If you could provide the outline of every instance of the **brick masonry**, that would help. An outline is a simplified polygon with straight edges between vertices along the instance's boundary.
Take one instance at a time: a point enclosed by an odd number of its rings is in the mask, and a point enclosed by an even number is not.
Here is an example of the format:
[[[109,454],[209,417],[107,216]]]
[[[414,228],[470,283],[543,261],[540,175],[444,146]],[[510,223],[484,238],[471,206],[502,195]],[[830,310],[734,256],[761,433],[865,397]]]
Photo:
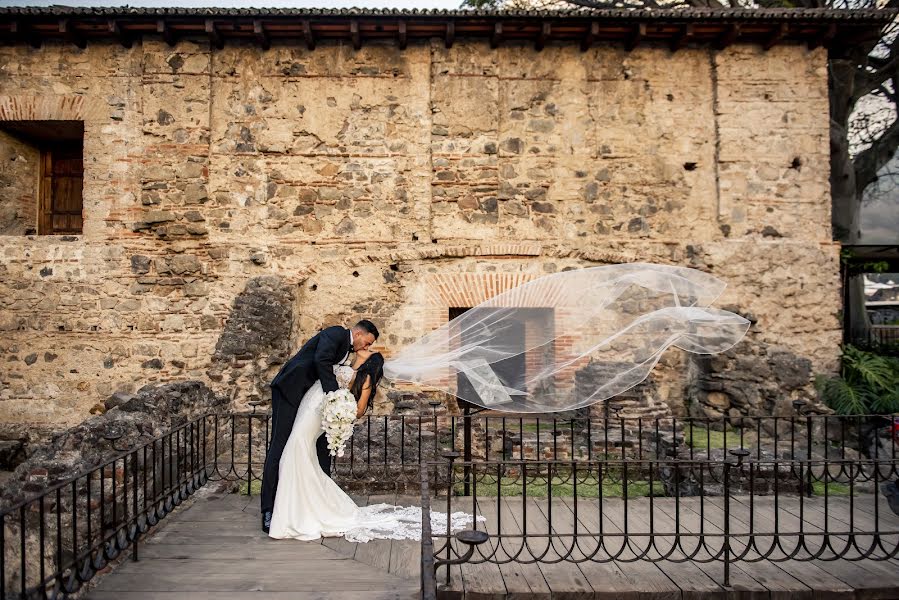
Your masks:
[[[66,237],[27,235],[36,205],[23,174],[35,155],[3,134],[0,142],[0,422],[72,424],[85,420],[91,408],[117,390],[134,391],[149,382],[203,379],[236,403],[267,398],[266,383],[287,355],[321,326],[372,317],[384,331],[383,348],[398,348],[446,320],[448,307],[470,305],[518,282],[566,268],[634,261],[683,265],[710,271],[730,284],[718,304],[752,317],[753,331],[728,364],[751,370],[770,355],[789,356],[806,366],[805,378],[836,369],[839,334],[838,246],[831,244],[826,50],[786,45],[768,50],[740,44],[723,50],[595,47],[584,53],[571,46],[504,46],[461,40],[448,50],[440,42],[362,47],[323,42],[316,49],[276,44],[268,51],[237,43],[212,51],[206,42],[181,41],[173,48],[149,39],[128,49],[112,44],[0,47],[0,119],[83,119],[85,127],[84,234]],[[659,400],[684,413],[686,395],[704,402],[709,380],[726,395],[729,377],[709,374],[672,349],[653,374]],[[235,310],[257,311],[247,324],[276,315],[246,353],[233,343]],[[784,391],[768,390],[747,411],[767,414],[813,392],[808,383]],[[710,415],[734,408],[716,396]],[[394,406],[383,398],[377,411],[390,412]]]

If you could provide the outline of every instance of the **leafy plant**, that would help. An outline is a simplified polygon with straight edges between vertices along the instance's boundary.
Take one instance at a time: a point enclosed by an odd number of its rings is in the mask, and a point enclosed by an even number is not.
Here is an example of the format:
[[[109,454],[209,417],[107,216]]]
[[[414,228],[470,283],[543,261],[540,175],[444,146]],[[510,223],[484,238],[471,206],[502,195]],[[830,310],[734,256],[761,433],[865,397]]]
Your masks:
[[[823,401],[838,413],[845,415],[879,414],[890,413],[899,411],[899,359],[862,350],[850,345],[843,347],[840,377],[831,377],[819,376],[816,380],[816,386]]]

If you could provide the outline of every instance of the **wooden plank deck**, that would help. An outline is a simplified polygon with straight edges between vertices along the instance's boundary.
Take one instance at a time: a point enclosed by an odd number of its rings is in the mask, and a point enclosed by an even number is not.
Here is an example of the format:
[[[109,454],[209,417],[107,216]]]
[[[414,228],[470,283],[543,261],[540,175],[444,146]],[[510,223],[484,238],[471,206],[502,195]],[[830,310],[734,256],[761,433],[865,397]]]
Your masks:
[[[519,555],[519,561],[541,556],[540,563],[515,565],[511,578],[503,566],[498,567],[502,580],[471,575],[471,567],[454,568],[449,587],[441,594],[446,598],[501,598],[500,585],[506,581],[506,596],[524,597],[522,581],[531,584],[537,597],[576,599],[774,599],[794,600],[899,598],[899,557],[888,560],[832,560],[736,561],[731,564],[731,583],[725,588],[722,561],[703,562],[721,546],[724,520],[723,497],[631,499],[626,504],[618,497],[599,500],[578,499],[576,520],[574,498],[510,498],[501,499],[502,515],[497,527],[495,498],[478,498],[478,511],[488,518],[486,532],[520,533],[525,527],[530,537],[524,549],[519,537],[498,542],[493,536],[483,553],[501,558]],[[737,535],[752,532],[803,533],[808,548],[816,551],[823,539],[821,532],[826,520],[831,546],[839,551],[847,549],[855,556],[844,532],[890,531],[879,540],[889,552],[899,543],[899,517],[891,512],[883,496],[856,495],[851,505],[846,497],[815,497],[781,496],[775,510],[774,497],[732,496],[730,503],[730,532]],[[621,560],[610,560],[609,552],[597,549],[599,538],[583,533],[604,531],[606,548]],[[756,547],[766,549],[774,543],[773,536],[755,536]],[[784,536],[781,541],[788,553],[797,545],[800,536]],[[702,531],[710,536],[708,550],[689,534]],[[471,499],[458,499],[453,510],[472,510]],[[745,548],[747,537],[735,538],[733,548],[738,552]],[[863,548],[874,543],[874,536],[856,536]],[[637,559],[644,552],[653,559],[665,555],[670,559],[657,562]],[[650,531],[659,533],[652,546],[645,534]],[[444,567],[438,573],[438,584],[446,582]],[[575,544],[572,532],[579,531],[579,542]],[[530,569],[530,576],[522,576],[521,569]],[[697,559],[686,561],[684,551]],[[553,532],[553,541],[541,536]],[[535,589],[533,581],[543,577]],[[544,593],[541,583],[551,591]]]
[[[260,529],[259,498],[233,494],[205,494],[201,492],[190,506],[164,519],[158,532],[139,546],[139,562],[125,560],[85,595],[87,600],[335,600],[408,600],[418,597],[419,583],[417,567],[413,574],[405,564],[396,566],[405,576],[391,574],[389,563],[370,565],[354,559],[356,545],[341,539],[328,539],[325,543],[270,539]],[[375,543],[360,545],[373,556],[385,555],[390,558],[391,540],[383,540]],[[421,559],[416,554],[415,565]]]
[[[700,599],[899,599],[899,558],[885,561],[811,560],[733,562],[730,587],[723,587],[723,563],[685,560],[697,544],[687,533],[706,532],[713,547],[721,543],[725,501],[721,497],[683,498],[630,499],[626,507],[619,497],[599,500],[579,499],[566,498],[478,498],[454,498],[453,510],[476,511],[488,519],[481,527],[492,535],[482,552],[503,559],[519,551],[521,540],[513,537],[500,541],[495,534],[556,534],[552,543],[545,537],[529,537],[528,551],[542,556],[541,563],[467,564],[453,569],[450,584],[439,591],[440,597],[482,600],[506,598],[675,600]],[[140,546],[140,562],[125,561],[87,593],[87,600],[262,599],[410,599],[418,596],[420,549],[418,542],[385,540],[356,545],[338,537],[312,543],[270,539],[259,530],[258,498],[228,494],[202,494],[190,506],[165,519],[158,532]],[[899,518],[890,511],[883,497],[856,496],[851,506],[847,498],[833,497],[825,504],[822,498],[781,497],[776,508],[772,497],[733,497],[730,503],[731,533],[746,533],[751,520],[755,531],[804,532],[812,549],[818,545],[825,522],[830,531],[899,531]],[[599,538],[584,536],[574,545],[572,532],[599,532],[600,524],[612,551],[624,544],[623,531],[632,536],[617,560],[570,562],[560,558],[584,559],[590,556]],[[654,548],[668,554],[669,561],[633,560],[647,545],[646,531],[662,532]],[[354,498],[361,504],[382,502],[417,505],[417,497],[382,495]],[[829,543],[838,550],[847,543],[845,536],[833,535]],[[770,546],[773,538],[763,535],[754,539],[760,548]],[[896,534],[880,539],[886,548],[896,547]],[[433,510],[444,510],[446,499],[433,499]],[[438,584],[444,584],[446,569],[439,569]],[[701,548],[694,558],[708,558],[708,552]],[[604,560],[610,558],[601,550],[595,557]],[[799,539],[791,536],[787,549]],[[746,538],[733,546],[739,551]]]

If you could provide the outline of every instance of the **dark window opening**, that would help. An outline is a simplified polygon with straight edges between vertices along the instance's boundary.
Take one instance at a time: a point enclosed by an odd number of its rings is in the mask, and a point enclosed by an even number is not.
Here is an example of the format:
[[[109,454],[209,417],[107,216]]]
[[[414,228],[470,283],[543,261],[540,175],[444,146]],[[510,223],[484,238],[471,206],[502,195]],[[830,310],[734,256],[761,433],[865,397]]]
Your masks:
[[[30,189],[30,182],[38,181],[33,193],[25,194],[20,192],[13,198],[0,198],[1,203],[20,203],[15,209],[17,215],[32,215],[23,233],[37,233],[42,235],[79,234],[83,231],[83,149],[84,125],[82,121],[66,121],[47,120],[43,121],[0,121],[0,129],[10,137],[1,140],[11,147],[11,153],[30,154],[37,158],[30,173],[18,172],[13,174],[19,181],[18,190]]]
[[[509,358],[495,362],[492,367],[500,381],[507,386],[525,393],[552,393],[551,389],[529,390],[526,382],[529,371],[539,371],[553,358],[553,343],[532,348],[528,346],[528,330],[532,329],[543,332],[536,334],[543,337],[547,328],[551,331],[553,327],[554,314],[552,308],[530,308],[517,311],[518,319],[510,319],[504,322],[502,336],[511,347],[520,349],[519,353]],[[459,397],[478,398],[477,394],[466,376],[461,373],[457,375],[457,391]],[[468,311],[471,307],[450,307],[448,317],[452,320]],[[459,406],[464,410],[467,406],[476,407],[460,399]],[[520,399],[519,395],[511,394],[512,399]],[[548,382],[543,382],[542,387],[546,387]],[[462,344],[470,340],[461,339]]]

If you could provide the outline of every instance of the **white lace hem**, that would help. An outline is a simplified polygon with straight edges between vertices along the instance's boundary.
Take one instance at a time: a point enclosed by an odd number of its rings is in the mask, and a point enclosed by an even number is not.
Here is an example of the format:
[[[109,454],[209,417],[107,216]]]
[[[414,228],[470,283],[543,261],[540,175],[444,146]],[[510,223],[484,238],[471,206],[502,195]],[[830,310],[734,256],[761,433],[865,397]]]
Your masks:
[[[385,504],[378,504],[358,508],[357,520],[359,524],[344,532],[329,534],[323,532],[322,536],[344,536],[349,542],[364,543],[379,539],[404,540],[420,541],[422,526],[422,509],[416,506],[404,507]],[[450,530],[454,532],[462,530],[470,526],[473,521],[472,515],[462,512],[455,512],[450,515]],[[431,512],[431,528],[433,533],[441,533],[447,530],[447,513]],[[483,522],[487,520],[482,516],[477,516],[477,522]]]

